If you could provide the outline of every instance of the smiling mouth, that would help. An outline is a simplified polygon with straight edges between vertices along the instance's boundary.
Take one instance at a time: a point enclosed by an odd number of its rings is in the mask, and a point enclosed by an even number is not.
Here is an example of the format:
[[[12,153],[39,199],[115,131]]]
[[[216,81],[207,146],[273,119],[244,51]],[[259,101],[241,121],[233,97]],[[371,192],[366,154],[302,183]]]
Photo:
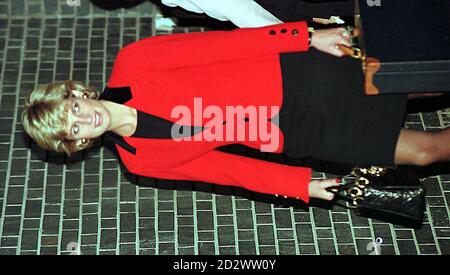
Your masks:
[[[102,123],[102,119],[101,115],[97,112],[95,112],[95,127],[97,127],[101,125]]]

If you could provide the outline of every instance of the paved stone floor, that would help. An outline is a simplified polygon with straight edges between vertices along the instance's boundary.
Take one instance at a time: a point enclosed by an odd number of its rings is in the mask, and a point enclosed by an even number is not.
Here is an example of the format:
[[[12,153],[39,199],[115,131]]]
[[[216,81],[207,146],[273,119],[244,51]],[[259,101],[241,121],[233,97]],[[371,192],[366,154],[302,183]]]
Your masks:
[[[413,228],[361,217],[345,209],[316,203],[310,209],[300,204],[223,188],[214,188],[207,185],[148,179],[136,179],[123,172],[112,152],[98,144],[88,151],[69,158],[40,150],[24,136],[20,120],[24,97],[36,84],[68,79],[83,81],[101,89],[108,78],[115,55],[120,47],[142,38],[157,34],[152,24],[152,7],[147,3],[138,7],[139,13],[128,10],[105,12],[83,1],[77,9],[63,4],[54,5],[51,1],[3,1],[0,4],[0,254],[133,254],[364,254],[374,253],[369,244],[378,238],[382,239],[381,254],[450,254],[450,227],[449,214],[450,192],[450,174],[435,175],[423,179],[427,190],[427,203],[426,220],[421,228]],[[449,127],[450,114],[448,110],[409,115],[407,119],[407,127],[434,129]],[[174,32],[201,31],[201,28],[176,28]],[[315,171],[314,178],[330,176]]]

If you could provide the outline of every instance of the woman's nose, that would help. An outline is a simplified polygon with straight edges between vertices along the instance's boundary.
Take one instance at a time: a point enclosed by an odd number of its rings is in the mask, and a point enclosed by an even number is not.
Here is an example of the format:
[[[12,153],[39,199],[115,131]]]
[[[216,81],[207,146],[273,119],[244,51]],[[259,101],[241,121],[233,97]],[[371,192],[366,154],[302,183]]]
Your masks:
[[[81,124],[91,124],[92,122],[92,116],[91,116],[84,114],[80,114],[75,118],[77,118],[77,122]]]

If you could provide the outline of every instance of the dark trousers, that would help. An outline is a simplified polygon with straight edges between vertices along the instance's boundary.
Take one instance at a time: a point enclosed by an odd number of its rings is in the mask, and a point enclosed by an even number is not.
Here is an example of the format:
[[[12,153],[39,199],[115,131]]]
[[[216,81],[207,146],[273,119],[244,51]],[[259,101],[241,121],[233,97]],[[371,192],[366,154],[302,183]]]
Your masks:
[[[254,0],[259,4],[278,18],[283,21],[287,22],[304,20],[311,21],[313,17],[328,18],[331,16],[335,16],[350,17],[354,15],[354,10],[355,0]]]
[[[260,5],[281,20],[285,22],[302,21],[307,21],[312,22],[312,17],[328,18],[337,15],[343,17],[347,24],[352,25],[353,20],[355,0],[254,0]],[[199,14],[187,11],[181,8],[172,8],[162,5],[160,0],[151,0],[155,4],[159,4],[162,11],[166,16],[174,16],[179,19],[178,24],[181,26],[202,26],[214,29],[233,29],[237,27],[229,22],[222,22],[209,17],[204,14]],[[315,27],[324,27],[323,25],[311,23]]]

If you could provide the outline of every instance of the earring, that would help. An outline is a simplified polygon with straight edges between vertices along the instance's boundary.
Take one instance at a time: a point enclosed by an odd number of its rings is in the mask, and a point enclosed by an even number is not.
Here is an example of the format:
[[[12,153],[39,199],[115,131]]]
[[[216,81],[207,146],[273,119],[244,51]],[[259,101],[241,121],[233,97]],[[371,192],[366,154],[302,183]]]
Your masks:
[[[81,144],[83,145],[87,145],[88,144],[88,140],[86,139],[81,139]]]
[[[86,93],[83,93],[82,97],[83,99],[87,99],[88,97]]]

